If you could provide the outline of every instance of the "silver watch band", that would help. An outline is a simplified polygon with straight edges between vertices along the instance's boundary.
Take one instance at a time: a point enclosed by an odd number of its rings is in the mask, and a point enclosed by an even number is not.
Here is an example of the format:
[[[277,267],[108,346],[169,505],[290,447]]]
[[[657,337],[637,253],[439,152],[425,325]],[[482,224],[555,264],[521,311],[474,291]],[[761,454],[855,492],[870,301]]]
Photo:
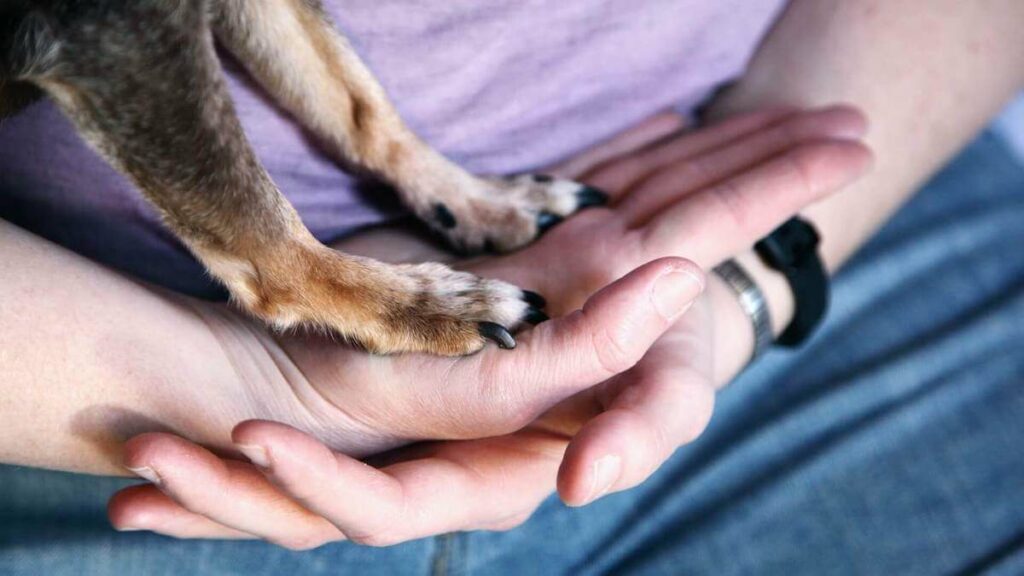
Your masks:
[[[750,358],[751,362],[765,352],[774,342],[770,315],[766,300],[761,289],[738,263],[730,259],[717,266],[714,271],[735,293],[741,307],[751,320],[754,332],[754,347]]]

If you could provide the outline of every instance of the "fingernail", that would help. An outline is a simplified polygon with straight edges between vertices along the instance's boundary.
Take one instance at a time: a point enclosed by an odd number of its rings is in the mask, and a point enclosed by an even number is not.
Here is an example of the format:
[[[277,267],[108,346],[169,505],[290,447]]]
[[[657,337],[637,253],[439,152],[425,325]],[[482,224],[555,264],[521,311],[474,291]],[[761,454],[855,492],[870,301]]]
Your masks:
[[[260,468],[269,469],[270,467],[270,463],[267,451],[264,447],[257,445],[236,444],[236,448],[254,464]]]
[[[161,485],[162,480],[158,474],[151,468],[147,466],[133,468],[131,467],[125,467],[134,474],[156,485]]]
[[[120,532],[127,532],[140,531],[143,529],[130,526],[122,526],[120,527],[115,527],[115,531],[116,530]]]
[[[704,287],[703,279],[691,271],[679,269],[675,269],[659,277],[654,286],[652,294],[655,308],[666,320],[673,321],[684,313],[696,297],[700,294]]]
[[[616,455],[607,455],[596,460],[592,466],[592,476],[590,493],[587,499],[587,503],[592,502],[608,493],[619,477],[621,472],[621,458]]]

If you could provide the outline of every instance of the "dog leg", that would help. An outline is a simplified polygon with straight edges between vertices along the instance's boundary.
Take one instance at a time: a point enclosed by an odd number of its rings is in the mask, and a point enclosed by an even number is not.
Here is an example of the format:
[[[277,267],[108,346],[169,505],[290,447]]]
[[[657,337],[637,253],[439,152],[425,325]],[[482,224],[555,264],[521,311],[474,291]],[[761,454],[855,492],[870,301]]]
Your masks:
[[[303,225],[294,209],[280,193],[249,148],[225,88],[204,4],[197,0],[134,0],[130,2],[61,3],[35,22],[47,39],[51,60],[19,80],[32,82],[49,94],[75,123],[85,138],[114,165],[127,174],[160,210],[166,222],[247,310],[281,328],[310,325],[330,328],[376,352],[421,351],[450,355],[472,353],[491,339],[508,348],[515,344],[508,331],[536,313],[526,301],[530,296],[512,285],[452,270],[439,264],[391,265],[339,253],[319,244]]]
[[[342,159],[395,186],[408,206],[421,218],[462,250],[475,251],[488,247],[509,251],[530,242],[548,227],[583,207],[605,202],[604,193],[572,182],[541,176],[521,176],[513,178],[479,178],[468,173],[425,144],[408,129],[390,103],[382,87],[329,20],[316,0],[225,0],[217,4],[213,23],[218,36],[273,95]]]
[[[0,121],[15,114],[42,96],[40,90],[30,83],[17,81],[17,77],[30,74],[33,70],[49,64],[48,60],[51,55],[46,49],[47,45],[45,39],[38,38],[34,31],[42,27],[42,23],[34,19],[39,17],[31,12],[28,0],[7,0],[0,5]]]

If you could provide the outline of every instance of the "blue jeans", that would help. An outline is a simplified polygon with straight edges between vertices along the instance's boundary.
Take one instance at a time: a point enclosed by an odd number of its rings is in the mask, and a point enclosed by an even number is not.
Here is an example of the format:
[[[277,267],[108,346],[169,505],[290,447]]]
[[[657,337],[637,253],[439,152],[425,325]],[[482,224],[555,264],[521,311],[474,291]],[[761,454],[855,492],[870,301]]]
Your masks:
[[[986,133],[910,202],[835,279],[833,308],[823,329],[799,352],[774,351],[721,393],[713,423],[699,441],[682,449],[647,484],[581,509],[569,509],[550,498],[524,526],[507,533],[462,533],[413,542],[388,549],[370,549],[342,543],[299,554],[258,542],[178,541],[146,533],[115,534],[104,519],[105,499],[126,481],[0,466],[0,574],[169,574],[527,574],[661,574],[838,573],[861,574],[1024,573],[1024,237],[1024,167],[1008,153],[1001,139]]]

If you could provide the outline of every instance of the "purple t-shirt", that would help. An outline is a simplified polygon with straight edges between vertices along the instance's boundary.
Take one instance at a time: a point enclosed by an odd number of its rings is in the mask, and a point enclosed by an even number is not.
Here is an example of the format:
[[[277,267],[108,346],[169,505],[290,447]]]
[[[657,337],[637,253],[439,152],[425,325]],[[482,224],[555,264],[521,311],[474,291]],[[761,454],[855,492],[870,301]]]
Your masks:
[[[495,174],[522,172],[549,164],[599,142],[665,108],[690,110],[720,85],[740,75],[758,43],[784,5],[786,0],[591,0],[568,2],[561,0],[395,0],[375,1],[325,0],[328,10],[382,83],[407,123],[426,141],[473,172]],[[0,126],[0,217],[92,258],[158,284],[196,295],[211,296],[219,292],[186,250],[161,226],[154,210],[130,184],[90,150],[50,101],[39,102]],[[367,225],[399,217],[402,211],[392,199],[359,191],[350,178],[306,137],[299,126],[275,107],[230,58],[223,59],[229,83],[245,132],[270,174],[316,236],[328,242]]]

